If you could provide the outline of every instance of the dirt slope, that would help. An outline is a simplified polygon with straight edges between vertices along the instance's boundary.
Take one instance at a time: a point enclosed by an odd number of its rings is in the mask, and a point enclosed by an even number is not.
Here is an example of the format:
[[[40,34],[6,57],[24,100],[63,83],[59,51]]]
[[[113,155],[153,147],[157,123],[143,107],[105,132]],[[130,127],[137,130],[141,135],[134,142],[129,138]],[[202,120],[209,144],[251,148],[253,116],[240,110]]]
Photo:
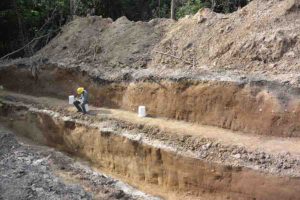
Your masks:
[[[104,19],[95,15],[94,17],[82,18],[77,18],[63,28],[63,32],[52,41],[42,50],[38,53],[43,57],[46,57],[50,59],[51,63],[56,63],[64,67],[78,67],[79,69],[86,70],[95,75],[103,74],[104,73],[108,76],[114,76],[112,72],[124,74],[131,69],[139,69],[147,67],[147,63],[151,60],[150,53],[154,47],[160,40],[164,31],[170,23],[169,20],[161,19],[157,19],[150,22],[131,22],[125,17],[120,18],[114,22],[110,19]]]
[[[98,17],[77,18],[63,28],[62,32],[43,49],[36,56],[50,59],[50,63],[65,67],[75,67],[106,79],[114,80],[118,78],[126,79],[152,75],[164,77],[173,76],[196,77],[203,74],[215,73],[223,76],[227,75],[242,77],[246,75],[255,77],[259,76],[265,79],[270,79],[282,82],[288,81],[294,85],[298,85],[298,76],[300,64],[299,56],[300,44],[299,40],[300,28],[299,0],[269,0],[259,1],[255,0],[247,6],[234,13],[226,15],[214,13],[208,9],[201,10],[194,16],[187,16],[177,22],[165,19],[155,19],[149,22],[132,22],[123,17],[114,22],[110,19],[105,19]]]
[[[299,41],[299,3],[291,0],[284,1],[272,0],[266,0],[264,1],[254,1],[244,8],[234,13],[228,15],[218,14],[214,13],[207,9],[199,11],[195,16],[187,17],[181,20],[173,27],[172,31],[168,32],[158,46],[163,52],[172,51],[178,54],[182,53],[184,60],[192,62],[194,58],[195,67],[230,69],[237,69],[247,71],[268,70],[267,74],[285,71],[293,71],[299,68],[299,60],[296,56],[299,51],[300,44]],[[156,62],[162,61],[156,57]],[[174,65],[179,66],[177,61]]]

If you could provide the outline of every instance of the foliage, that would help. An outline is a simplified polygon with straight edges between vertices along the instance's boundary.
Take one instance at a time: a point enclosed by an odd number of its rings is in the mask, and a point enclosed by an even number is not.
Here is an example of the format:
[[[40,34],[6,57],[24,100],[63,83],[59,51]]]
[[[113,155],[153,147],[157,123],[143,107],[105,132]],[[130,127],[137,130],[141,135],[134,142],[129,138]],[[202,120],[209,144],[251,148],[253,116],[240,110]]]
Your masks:
[[[184,4],[177,9],[177,14],[176,12],[177,18],[185,17],[183,16],[187,15],[191,15],[194,14],[200,9],[204,7],[209,8],[210,8],[216,12],[223,13],[229,13],[235,11],[240,7],[242,7],[248,4],[251,0],[187,0]]]
[[[223,13],[228,13],[236,11],[239,7],[242,7],[248,4],[251,0],[202,0],[205,5],[205,7],[208,7],[212,9],[216,12]]]
[[[50,0],[52,1],[44,0],[5,0],[1,2],[0,17],[1,36],[0,43],[0,56],[19,47],[25,43],[27,43],[31,38],[40,36],[44,34],[49,33],[50,38],[46,38],[42,43],[44,43],[52,37],[54,36],[53,30],[55,30],[65,23],[67,19],[68,13],[68,0]],[[35,44],[34,49],[39,47],[44,44]],[[18,56],[24,54],[24,52],[20,52]]]
[[[157,17],[166,18],[170,18],[170,4],[171,0],[0,0],[0,56],[21,47],[33,38],[48,34],[50,35],[32,46],[33,52],[44,46],[49,39],[55,36],[56,30],[72,18],[72,14],[83,16],[90,14],[102,15],[104,17],[111,17],[113,20],[125,15],[129,20],[148,20]],[[188,14],[193,14],[203,7],[207,7],[211,8],[215,11],[224,13],[231,12],[247,4],[249,0],[177,0],[176,18],[180,18]],[[17,56],[22,56],[25,52],[20,52]]]
[[[201,0],[188,0],[185,4],[177,9],[176,16],[177,18],[181,18],[185,16],[186,15],[191,15],[196,13],[200,9],[204,6]]]
[[[23,22],[27,30],[31,33],[38,34],[42,34],[38,32],[39,28],[43,26],[44,30],[40,30],[43,32],[48,28],[54,29],[57,28],[64,23],[69,12],[68,4],[68,0],[50,0],[52,1],[44,0],[17,0],[17,4],[21,12]]]

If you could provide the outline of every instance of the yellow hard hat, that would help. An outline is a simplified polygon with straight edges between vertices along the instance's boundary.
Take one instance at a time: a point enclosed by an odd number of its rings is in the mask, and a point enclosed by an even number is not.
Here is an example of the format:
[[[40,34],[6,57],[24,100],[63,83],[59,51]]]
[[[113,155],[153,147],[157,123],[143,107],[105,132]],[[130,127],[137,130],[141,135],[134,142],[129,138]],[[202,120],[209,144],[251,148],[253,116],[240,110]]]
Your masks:
[[[77,90],[78,95],[79,94],[82,94],[84,90],[84,88],[83,87],[79,87]]]

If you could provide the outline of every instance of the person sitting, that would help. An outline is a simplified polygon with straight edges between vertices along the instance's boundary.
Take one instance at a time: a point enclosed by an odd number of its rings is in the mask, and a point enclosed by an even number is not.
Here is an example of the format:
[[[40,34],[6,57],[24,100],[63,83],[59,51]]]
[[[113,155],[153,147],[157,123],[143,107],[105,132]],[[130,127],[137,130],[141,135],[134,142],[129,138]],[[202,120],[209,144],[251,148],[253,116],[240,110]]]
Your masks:
[[[77,90],[77,95],[78,93],[79,97],[77,97],[73,104],[74,104],[77,109],[78,112],[82,112],[83,114],[87,114],[86,107],[85,107],[88,103],[88,93],[83,87],[79,87]]]

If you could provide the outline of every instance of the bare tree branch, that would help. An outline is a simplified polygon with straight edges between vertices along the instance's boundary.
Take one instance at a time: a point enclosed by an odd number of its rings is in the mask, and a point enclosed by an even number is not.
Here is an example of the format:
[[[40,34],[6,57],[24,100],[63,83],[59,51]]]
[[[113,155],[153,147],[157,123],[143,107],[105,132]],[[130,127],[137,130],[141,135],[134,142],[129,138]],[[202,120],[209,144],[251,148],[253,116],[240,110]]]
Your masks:
[[[6,56],[1,57],[0,60],[3,60],[8,57],[15,54],[16,53],[17,53],[22,50],[29,46],[30,44],[37,40],[39,40],[45,37],[46,37],[52,33],[51,31],[50,33],[48,33],[46,34],[33,39],[28,43],[22,47],[10,53],[5,55]],[[55,32],[59,30],[60,30],[60,28],[58,29],[52,32]]]

